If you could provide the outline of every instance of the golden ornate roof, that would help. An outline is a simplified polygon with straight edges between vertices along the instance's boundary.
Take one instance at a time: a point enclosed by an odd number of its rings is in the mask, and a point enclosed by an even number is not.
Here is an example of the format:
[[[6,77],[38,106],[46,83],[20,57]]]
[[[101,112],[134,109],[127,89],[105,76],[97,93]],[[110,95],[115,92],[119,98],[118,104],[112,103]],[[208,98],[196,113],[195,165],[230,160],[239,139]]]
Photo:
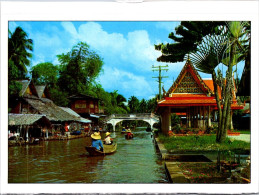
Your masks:
[[[171,97],[173,93],[187,93],[192,94],[203,93],[210,96],[210,94],[213,94],[213,91],[204,83],[199,74],[192,64],[189,58],[188,58],[185,65],[184,66],[179,75],[175,81],[166,94],[166,97]]]

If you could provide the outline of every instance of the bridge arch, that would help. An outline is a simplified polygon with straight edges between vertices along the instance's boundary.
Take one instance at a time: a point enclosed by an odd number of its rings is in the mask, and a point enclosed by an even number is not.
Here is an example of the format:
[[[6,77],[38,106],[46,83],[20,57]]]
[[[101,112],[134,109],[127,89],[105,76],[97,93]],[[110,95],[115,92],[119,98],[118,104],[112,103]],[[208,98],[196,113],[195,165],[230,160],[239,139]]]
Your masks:
[[[116,124],[122,121],[127,120],[141,120],[147,122],[150,126],[152,130],[154,124],[159,122],[159,117],[155,115],[152,113],[143,113],[141,114],[114,114],[108,117],[107,118],[106,123],[108,124],[112,124],[113,128],[113,131],[115,131]]]

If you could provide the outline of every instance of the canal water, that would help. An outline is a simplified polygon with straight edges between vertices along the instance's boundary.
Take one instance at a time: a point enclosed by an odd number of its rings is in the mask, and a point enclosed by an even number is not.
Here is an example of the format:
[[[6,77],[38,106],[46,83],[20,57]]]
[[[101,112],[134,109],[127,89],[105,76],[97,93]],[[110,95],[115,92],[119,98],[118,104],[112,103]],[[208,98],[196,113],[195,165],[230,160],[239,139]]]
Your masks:
[[[65,141],[51,141],[43,142],[39,145],[22,146],[12,147],[8,148],[8,182],[11,183],[168,183],[163,163],[160,159],[153,142],[150,132],[146,132],[144,128],[138,128],[133,131],[134,135],[134,139],[130,140],[126,140],[123,134],[119,132],[112,132],[111,135],[117,143],[117,149],[116,153],[102,157],[90,157],[85,150],[85,146],[90,145],[91,141],[89,137]]]

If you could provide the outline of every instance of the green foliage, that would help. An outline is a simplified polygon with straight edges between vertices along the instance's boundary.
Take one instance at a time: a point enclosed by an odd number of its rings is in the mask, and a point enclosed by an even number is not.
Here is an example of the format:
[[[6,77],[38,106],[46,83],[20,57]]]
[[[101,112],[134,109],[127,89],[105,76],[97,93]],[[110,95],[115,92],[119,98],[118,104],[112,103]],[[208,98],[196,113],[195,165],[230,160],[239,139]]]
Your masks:
[[[162,44],[155,45],[155,49],[160,51],[162,52],[162,56],[161,56],[157,59],[158,61],[167,62],[180,62],[184,60],[184,56],[188,53],[197,51],[197,45],[201,42],[203,37],[212,33],[217,33],[218,31],[216,27],[219,25],[224,24],[224,22],[204,22],[182,21],[180,25],[179,26],[175,28],[175,33],[171,32],[168,37],[173,40],[173,43]]]
[[[128,101],[128,105],[130,110],[130,113],[137,113],[139,109],[139,102],[138,98],[134,97],[136,96],[131,96]]]
[[[19,83],[13,80],[10,80],[8,84],[8,97],[10,98],[15,97],[19,97],[19,93],[21,90],[22,89],[22,85]]]
[[[174,113],[172,114],[171,115],[171,126],[177,126],[175,125],[180,124],[180,120],[181,120],[179,116]]]
[[[26,66],[30,66],[30,59],[32,55],[31,51],[33,50],[33,42],[32,40],[27,38],[27,34],[23,30],[21,27],[17,27],[13,33],[9,31],[8,44],[8,100],[9,98],[8,105],[10,107],[12,107],[12,98],[15,97],[19,97],[19,93],[22,89],[22,85],[19,83],[14,80],[16,80],[25,79],[26,77],[27,70]]]
[[[53,102],[57,105],[66,107],[67,105],[68,107],[69,102],[68,98],[67,100],[68,95],[67,93],[61,90],[57,87],[53,87],[49,89],[50,95]]]
[[[164,145],[166,149],[170,151],[172,150],[177,153],[186,152],[191,152],[212,151],[219,151],[217,150],[223,151],[227,151],[232,150],[230,151],[239,150],[249,150],[250,148],[250,143],[249,143],[242,141],[237,140],[231,141],[228,137],[224,142],[220,143],[216,143],[216,137],[215,135],[205,136],[197,136],[200,138],[196,139],[196,136],[184,136],[176,137],[178,136],[169,137],[161,134],[160,136],[159,134],[159,141],[160,141],[165,144]]]
[[[71,51],[65,54],[58,55],[58,59],[60,63],[60,76],[58,82],[59,87],[64,91],[65,91],[70,95],[79,93],[86,94],[88,86],[92,83],[102,70],[103,62],[100,56],[95,53],[95,52],[90,50],[88,44],[80,42],[73,47]]]
[[[30,59],[32,55],[31,51],[33,51],[33,42],[32,40],[27,38],[28,37],[27,33],[23,31],[22,27],[17,27],[13,33],[12,34],[9,30],[8,45],[8,65],[9,75],[8,73],[9,78],[14,79],[24,79],[26,76],[27,70],[26,66],[30,66]]]
[[[37,85],[41,85],[48,84],[49,87],[53,86],[57,83],[58,77],[58,67],[53,65],[53,64],[49,62],[44,62],[46,63],[40,63],[32,67],[31,73],[33,82]]]

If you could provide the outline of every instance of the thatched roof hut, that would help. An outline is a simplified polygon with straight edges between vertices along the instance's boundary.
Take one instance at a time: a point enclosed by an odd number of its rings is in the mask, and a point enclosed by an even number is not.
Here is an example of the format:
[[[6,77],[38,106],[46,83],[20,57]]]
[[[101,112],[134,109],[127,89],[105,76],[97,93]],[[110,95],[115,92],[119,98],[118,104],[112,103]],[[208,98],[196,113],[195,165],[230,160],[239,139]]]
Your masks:
[[[59,122],[63,122],[74,121],[81,122],[81,117],[66,111],[60,107],[54,104],[53,102],[49,101],[49,102],[41,100],[42,99],[37,99],[25,98],[25,101],[36,110],[41,114],[43,114],[51,121]],[[88,120],[87,122],[89,122]]]
[[[11,126],[31,125],[38,124],[42,124],[42,126],[49,126],[50,128],[51,124],[50,121],[47,119],[45,115],[37,114],[8,114],[8,125]]]

